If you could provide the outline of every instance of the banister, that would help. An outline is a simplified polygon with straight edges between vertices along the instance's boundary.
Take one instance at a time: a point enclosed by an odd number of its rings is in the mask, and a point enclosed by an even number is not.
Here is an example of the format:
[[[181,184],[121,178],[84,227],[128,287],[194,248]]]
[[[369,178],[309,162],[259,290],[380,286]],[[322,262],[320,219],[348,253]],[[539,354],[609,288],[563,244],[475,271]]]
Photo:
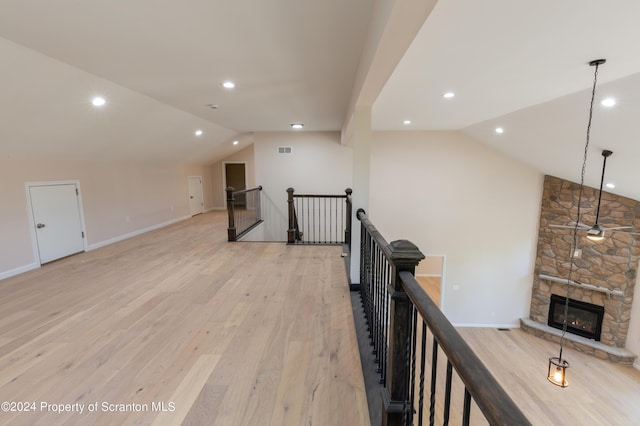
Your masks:
[[[414,275],[408,272],[400,272],[400,279],[407,295],[422,317],[427,322],[432,333],[458,373],[461,379],[473,397],[477,405],[491,425],[526,425],[531,424],[528,420],[461,336],[419,284]]]
[[[287,214],[288,218],[287,237],[287,244],[301,244],[310,245],[319,244],[338,245],[347,244],[350,250],[351,245],[352,199],[351,200],[352,188],[346,188],[343,194],[303,194],[295,193],[295,189],[291,187],[286,190],[287,194]]]
[[[451,373],[454,369],[465,388],[464,404],[461,410],[463,424],[468,424],[472,399],[491,425],[529,425],[530,423],[504,390],[428,295],[415,278],[415,267],[424,256],[416,246],[406,239],[388,243],[368,218],[364,209],[357,209],[356,216],[361,223],[360,260],[360,285],[362,302],[380,379],[384,387],[382,404],[383,426],[414,424],[414,412],[418,418],[418,424],[422,424],[424,407],[430,412],[430,425],[434,422],[435,410],[442,410],[443,423],[448,424],[451,396]],[[445,387],[444,406],[436,406],[435,401],[437,369],[437,354],[440,349],[447,357],[447,383]],[[425,347],[427,328],[433,336],[431,364],[431,394],[428,408],[424,397]],[[416,350],[418,329],[424,327],[420,351]],[[415,392],[418,385],[415,372],[416,364],[420,364],[420,392]]]
[[[260,192],[263,188],[259,186],[255,188],[241,190],[237,190],[230,186],[225,189],[227,194],[228,228],[228,241],[236,241],[262,222]],[[241,202],[237,206],[238,197],[240,197]]]
[[[255,188],[240,190],[236,190],[232,187],[228,187],[227,190],[228,192],[231,188],[233,195],[235,195],[252,192],[255,191],[262,191],[263,187],[261,185]]]

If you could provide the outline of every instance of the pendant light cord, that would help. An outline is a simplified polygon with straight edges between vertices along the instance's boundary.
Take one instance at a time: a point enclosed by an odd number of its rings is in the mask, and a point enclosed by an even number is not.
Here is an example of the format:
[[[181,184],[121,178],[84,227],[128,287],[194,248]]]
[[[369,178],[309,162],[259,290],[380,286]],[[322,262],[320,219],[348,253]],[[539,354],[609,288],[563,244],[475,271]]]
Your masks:
[[[580,180],[580,186],[577,209],[577,219],[573,231],[573,242],[570,259],[570,267],[567,282],[566,297],[564,309],[564,316],[562,332],[560,343],[560,352],[559,357],[562,361],[562,354],[568,323],[569,298],[574,265],[575,253],[577,249],[579,223],[581,219],[581,208],[584,189],[584,183],[590,138],[591,127],[597,80],[598,70],[599,65],[605,61],[603,59],[589,63],[595,66],[594,78],[593,83],[586,136]]]

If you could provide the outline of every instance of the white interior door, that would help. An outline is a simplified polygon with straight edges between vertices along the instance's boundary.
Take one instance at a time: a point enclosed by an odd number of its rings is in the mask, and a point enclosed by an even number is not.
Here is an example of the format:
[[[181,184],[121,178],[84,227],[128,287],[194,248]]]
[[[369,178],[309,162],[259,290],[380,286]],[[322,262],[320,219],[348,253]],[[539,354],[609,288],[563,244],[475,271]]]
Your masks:
[[[190,212],[192,216],[195,215],[200,214],[204,212],[203,192],[202,183],[202,178],[198,176],[191,176],[188,178],[189,196],[189,200]]]
[[[73,254],[84,251],[84,239],[77,186],[73,184],[60,184],[57,185],[29,186],[29,193],[39,255],[41,263],[49,262]]]

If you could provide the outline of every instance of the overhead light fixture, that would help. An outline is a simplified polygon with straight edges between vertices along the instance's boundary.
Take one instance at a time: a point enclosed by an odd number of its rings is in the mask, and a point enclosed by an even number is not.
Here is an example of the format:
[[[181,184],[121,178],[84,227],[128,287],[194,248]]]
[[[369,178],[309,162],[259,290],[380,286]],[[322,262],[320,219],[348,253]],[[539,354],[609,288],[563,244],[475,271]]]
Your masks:
[[[549,358],[547,378],[549,382],[560,387],[564,388],[568,386],[567,375],[567,370],[570,366],[569,362],[562,357],[565,340],[565,336],[567,331],[571,282],[574,281],[572,276],[574,271],[574,261],[577,250],[578,232],[580,225],[582,200],[584,191],[584,180],[590,140],[590,134],[597,80],[598,70],[599,66],[605,63],[606,59],[599,59],[589,62],[589,65],[595,67],[592,92],[586,134],[586,140],[584,149],[579,190],[579,194],[577,202],[577,217],[574,225],[572,234],[573,240],[570,255],[569,271],[566,283],[566,294],[559,350],[559,356]],[[596,219],[596,225],[588,231],[595,230],[597,233],[599,226]]]
[[[601,101],[601,105],[605,106],[606,107],[611,107],[615,105],[616,104],[616,100],[612,98],[608,97],[610,98],[606,98]]]
[[[504,129],[501,127],[497,127],[496,126],[495,131],[498,134],[502,134],[504,133]]]
[[[231,143],[234,145],[238,145],[239,143],[239,141],[237,140],[235,140]]]
[[[105,97],[97,96],[93,98],[91,102],[93,106],[98,107],[104,106],[106,103]]]
[[[605,185],[606,187],[611,189],[615,188],[615,184],[611,182],[610,182]]]
[[[455,97],[455,93],[451,92],[447,92],[443,94],[443,98],[448,99]]]
[[[235,88],[235,83],[231,81],[227,80],[222,83],[222,86],[227,89],[231,89]]]
[[[294,129],[298,130],[303,128],[304,126],[304,124],[302,123],[292,123],[291,126],[292,129]]]
[[[203,131],[199,129],[194,132],[196,136],[201,136],[203,133]]]
[[[407,119],[403,121],[403,124],[406,125],[410,125],[412,122],[413,121]]]
[[[592,241],[597,241],[595,242],[602,241],[604,238],[604,229],[601,228],[599,224],[595,224],[593,227],[588,230],[587,231],[587,238],[591,240]]]

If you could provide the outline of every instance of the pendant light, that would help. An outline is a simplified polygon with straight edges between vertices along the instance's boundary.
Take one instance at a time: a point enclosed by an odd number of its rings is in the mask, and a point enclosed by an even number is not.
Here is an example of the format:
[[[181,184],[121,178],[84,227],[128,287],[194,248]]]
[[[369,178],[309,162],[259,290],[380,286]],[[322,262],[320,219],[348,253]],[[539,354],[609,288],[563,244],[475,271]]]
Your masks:
[[[578,200],[577,207],[577,216],[573,230],[573,243],[571,248],[569,272],[566,284],[566,296],[564,308],[562,327],[562,333],[560,341],[559,356],[549,358],[547,378],[553,384],[563,388],[568,387],[567,374],[567,370],[570,366],[569,362],[563,358],[563,349],[568,323],[568,317],[571,282],[574,281],[572,276],[574,271],[574,257],[576,252],[578,239],[578,233],[581,215],[581,208],[584,189],[584,179],[587,161],[594,101],[597,81],[598,70],[599,66],[605,63],[606,59],[598,59],[589,62],[589,65],[595,67],[593,83],[586,135],[586,141],[584,149]],[[596,218],[596,223],[592,229],[601,229]],[[611,154],[605,155],[603,151],[604,160]],[[598,204],[598,215],[599,211],[600,202]],[[604,177],[604,165],[603,168],[603,175],[602,180]]]
[[[607,158],[612,155],[613,152],[609,150],[602,150],[603,161],[603,165],[600,186],[598,202],[597,206],[596,217],[594,226],[587,231],[587,238],[593,241],[602,241],[604,238],[604,229],[600,227],[599,222],[599,216],[601,204],[603,186],[606,164]]]

